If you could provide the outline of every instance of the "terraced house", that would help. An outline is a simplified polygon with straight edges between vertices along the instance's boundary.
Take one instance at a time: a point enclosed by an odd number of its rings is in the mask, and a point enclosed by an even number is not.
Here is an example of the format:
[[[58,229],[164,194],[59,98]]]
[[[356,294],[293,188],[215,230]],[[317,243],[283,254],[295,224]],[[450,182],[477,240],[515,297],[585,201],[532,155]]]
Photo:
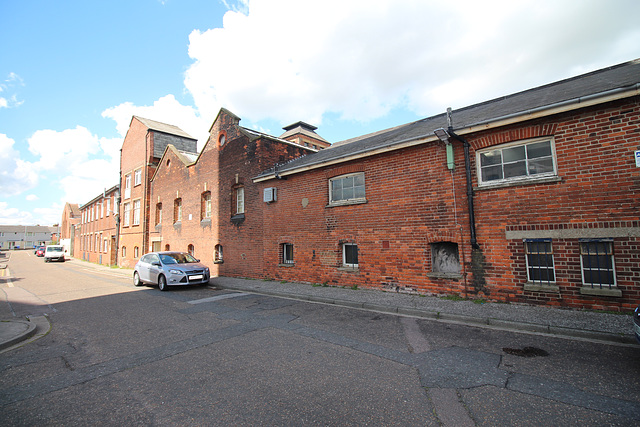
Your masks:
[[[331,145],[324,149],[302,145],[293,133],[272,137],[239,126],[240,118],[223,108],[213,123],[207,143],[199,154],[168,143],[149,176],[148,218],[149,239],[154,248],[190,251],[212,268],[213,274],[375,288],[386,291],[450,294],[501,301],[630,311],[640,299],[640,59],[442,114]],[[313,136],[316,130],[303,123],[297,132]]]

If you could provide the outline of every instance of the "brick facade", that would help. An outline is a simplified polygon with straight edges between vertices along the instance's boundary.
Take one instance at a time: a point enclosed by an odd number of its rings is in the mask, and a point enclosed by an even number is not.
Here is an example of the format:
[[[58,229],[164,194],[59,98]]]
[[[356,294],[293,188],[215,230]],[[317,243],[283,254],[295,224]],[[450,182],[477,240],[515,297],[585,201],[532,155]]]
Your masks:
[[[186,148],[179,137],[154,144],[155,131],[135,117],[123,144],[121,186],[124,191],[127,175],[132,175],[131,194],[123,194],[119,217],[124,218],[123,205],[141,200],[141,223],[120,226],[121,266],[132,267],[139,256],[152,249],[190,251],[212,270],[212,275],[273,279],[426,294],[452,294],[498,301],[581,308],[629,311],[640,302],[640,168],[635,165],[634,152],[640,149],[640,99],[637,88],[637,61],[603,70],[622,84],[612,90],[596,73],[557,83],[575,98],[561,98],[561,90],[551,85],[452,112],[454,121],[462,121],[456,135],[450,126],[448,139],[441,141],[433,131],[448,122],[444,114],[343,142],[320,151],[294,143],[303,136],[290,131],[298,128],[308,136],[314,128],[303,123],[288,129],[285,140],[240,127],[240,118],[223,108],[211,125],[209,139],[199,155]],[[133,174],[142,167],[144,176],[138,189],[133,183]],[[344,187],[358,196],[340,198]],[[556,97],[559,101],[545,105],[546,97]],[[265,201],[266,191],[274,198]]]
[[[115,186],[80,207],[80,220],[75,229],[71,256],[91,262],[106,265],[116,265],[117,235],[116,215],[117,209],[118,187]]]

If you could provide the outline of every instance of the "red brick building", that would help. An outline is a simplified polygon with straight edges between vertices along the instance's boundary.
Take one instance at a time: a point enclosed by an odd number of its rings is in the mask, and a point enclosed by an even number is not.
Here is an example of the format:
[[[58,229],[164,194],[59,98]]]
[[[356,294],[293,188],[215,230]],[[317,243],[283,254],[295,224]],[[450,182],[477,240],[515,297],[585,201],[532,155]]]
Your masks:
[[[107,265],[117,265],[117,214],[118,186],[116,185],[96,197],[87,203],[79,207],[80,219],[74,230],[71,256],[91,262]]]
[[[149,144],[155,129],[134,117],[122,151],[122,189],[126,192],[126,178],[142,168],[147,190],[133,188],[122,204],[141,200],[140,223],[121,227],[122,266],[130,266],[148,249],[188,250],[212,269],[212,275],[278,279],[406,292],[449,294],[500,301],[630,311],[640,300],[640,59],[630,62],[327,146],[311,126],[300,122],[289,127],[277,138],[239,126],[239,118],[223,108],[211,126],[209,140],[199,154],[192,148],[167,141],[164,146]],[[138,256],[128,252],[138,246]]]
[[[210,127],[210,138],[197,158],[170,146],[166,149],[152,180],[151,198],[154,204],[152,211],[150,239],[156,249],[188,251],[210,266],[213,275],[260,277],[264,275],[263,244],[265,226],[262,213],[263,203],[262,186],[253,182],[253,177],[276,164],[285,162],[318,151],[290,141],[250,130],[239,125],[240,118],[223,108]],[[292,132],[288,137],[295,140],[300,135]]]
[[[120,178],[121,198],[119,205],[120,217],[118,247],[119,247],[118,264],[123,267],[133,267],[140,257],[151,250],[149,238],[150,210],[150,181],[166,148],[169,144],[186,153],[197,156],[197,140],[175,126],[139,117],[133,115],[129,129],[124,139],[121,154]]]

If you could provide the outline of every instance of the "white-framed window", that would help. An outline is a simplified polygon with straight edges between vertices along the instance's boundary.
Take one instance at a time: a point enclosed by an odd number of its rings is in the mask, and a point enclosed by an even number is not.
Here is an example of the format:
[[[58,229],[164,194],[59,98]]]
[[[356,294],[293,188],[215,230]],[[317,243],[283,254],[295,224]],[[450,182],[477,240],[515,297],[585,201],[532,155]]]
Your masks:
[[[342,248],[343,262],[343,266],[346,267],[356,268],[359,266],[358,257],[358,248],[357,244],[353,243],[343,243]]]
[[[329,204],[342,204],[361,203],[366,201],[365,192],[365,177],[363,172],[349,174],[329,179]]]
[[[580,239],[581,266],[583,285],[588,287],[599,288],[611,288],[616,286],[615,265],[613,247],[613,241],[610,239]]]
[[[133,201],[133,225],[139,225],[140,223],[140,201],[139,199]]]
[[[294,250],[293,244],[289,243],[283,243],[282,246],[282,263],[285,264],[293,264],[294,262]]]
[[[245,212],[244,197],[244,187],[240,187],[236,189],[236,214],[242,214]]]
[[[142,170],[140,169],[134,171],[134,186],[140,185],[142,182]]]
[[[103,244],[103,252],[106,253],[108,252],[108,239],[104,239]]]
[[[529,180],[557,175],[554,142],[552,138],[545,138],[511,143],[478,151],[477,156],[478,180],[480,185],[488,185],[523,180]]]
[[[128,174],[126,175],[125,176],[125,183],[124,194],[124,198],[127,199],[131,197],[131,176],[132,175]]]
[[[111,198],[110,197],[106,199],[106,216],[108,217],[110,215],[110,211],[111,207],[110,206],[110,202]]]
[[[526,258],[527,280],[535,284],[549,285],[556,282],[555,274],[553,250],[551,239],[524,239]]]
[[[136,246],[134,248],[134,258],[139,258],[139,248],[140,247]]]
[[[156,220],[155,225],[158,225],[162,223],[162,203],[157,203],[156,206]]]
[[[182,203],[181,198],[179,198],[174,200],[174,223],[180,222],[182,218]]]
[[[211,218],[212,207],[211,200],[211,192],[206,191],[208,192],[203,193],[201,202],[202,204],[201,211],[202,209],[201,215],[201,219],[206,219]]]
[[[124,213],[123,224],[125,226],[129,226],[130,224],[130,210],[131,206],[130,203],[124,203],[123,208]]]

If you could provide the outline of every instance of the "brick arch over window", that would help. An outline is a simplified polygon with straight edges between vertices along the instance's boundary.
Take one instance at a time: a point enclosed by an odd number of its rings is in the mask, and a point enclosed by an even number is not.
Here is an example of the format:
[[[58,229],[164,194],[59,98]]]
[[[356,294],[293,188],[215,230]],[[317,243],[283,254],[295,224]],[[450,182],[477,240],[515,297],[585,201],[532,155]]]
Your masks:
[[[365,165],[361,164],[353,164],[355,165],[350,165],[328,170],[326,172],[326,178],[331,178],[342,175],[359,172],[365,172]]]
[[[452,242],[459,243],[460,237],[460,232],[457,230],[440,230],[436,231],[433,231],[426,234],[427,243],[442,242]]]
[[[480,149],[491,146],[510,142],[546,136],[554,136],[558,126],[556,123],[549,123],[549,124],[530,126],[517,128],[500,132],[494,132],[473,141],[473,145],[476,149]]]

